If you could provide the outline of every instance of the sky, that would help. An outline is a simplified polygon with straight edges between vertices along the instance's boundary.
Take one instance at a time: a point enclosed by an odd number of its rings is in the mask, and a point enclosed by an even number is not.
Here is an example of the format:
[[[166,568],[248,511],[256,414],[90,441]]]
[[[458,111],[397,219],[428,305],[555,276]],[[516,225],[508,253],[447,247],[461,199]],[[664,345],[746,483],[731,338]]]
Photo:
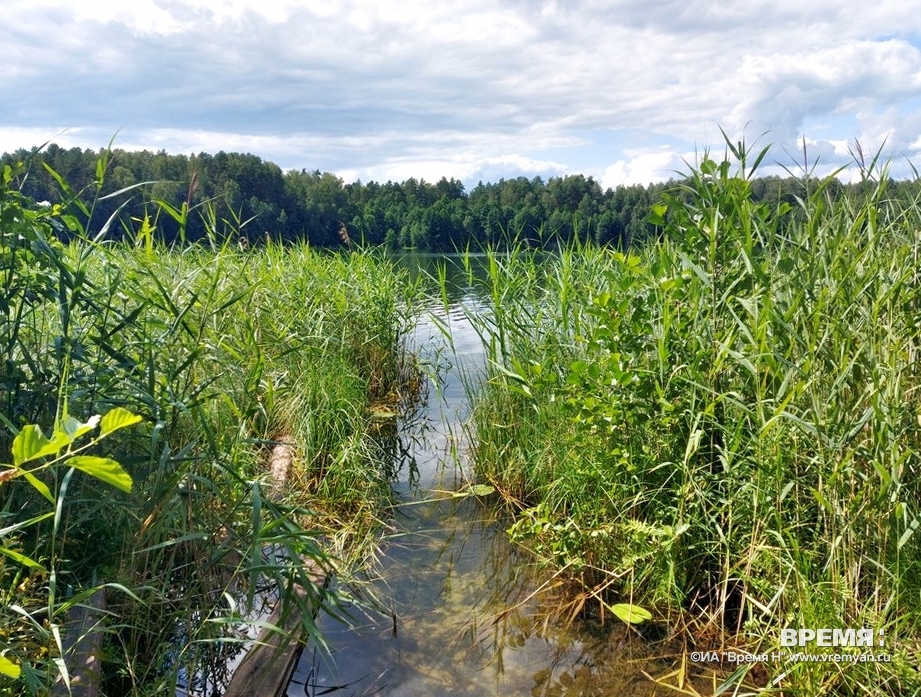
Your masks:
[[[763,172],[781,174],[808,166],[821,176],[847,164],[842,179],[858,177],[854,153],[881,154],[895,176],[908,176],[921,162],[921,11],[904,0],[859,4],[846,0],[370,0],[3,0],[0,39],[5,61],[0,76],[0,153],[55,142],[64,147],[164,150],[172,154],[250,152],[287,169],[332,172],[347,181],[457,178],[468,186],[504,178],[584,174],[607,187],[664,180],[683,173],[707,151],[721,158],[725,149],[722,132],[757,148],[772,145]]]

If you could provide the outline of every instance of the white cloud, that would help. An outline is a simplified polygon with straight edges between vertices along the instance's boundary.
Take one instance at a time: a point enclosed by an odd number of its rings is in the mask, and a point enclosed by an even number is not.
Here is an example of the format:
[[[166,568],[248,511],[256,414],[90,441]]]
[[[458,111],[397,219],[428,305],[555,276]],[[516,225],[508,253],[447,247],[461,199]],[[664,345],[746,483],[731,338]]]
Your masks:
[[[508,179],[524,176],[531,178],[539,176],[546,180],[551,177],[560,176],[570,173],[568,165],[550,160],[539,160],[516,153],[495,157],[489,157],[473,163],[469,163],[459,178],[471,184],[482,181],[497,181],[501,179]]]
[[[600,180],[602,188],[614,188],[620,185],[645,184],[663,181],[679,176],[688,171],[688,165],[696,165],[696,157],[692,154],[681,155],[668,147],[632,150],[626,150],[627,159],[620,160],[606,168]]]
[[[64,127],[54,128],[0,127],[0,152],[13,152],[20,149],[29,149],[43,145],[47,143],[54,142],[64,147],[82,147],[84,136],[79,129],[69,129]]]
[[[103,23],[121,23],[142,34],[166,35],[181,31],[185,25],[166,9],[153,0],[133,0],[129,4],[118,0],[94,0],[90,2],[77,2],[73,4],[74,17],[75,21],[93,21]]]
[[[753,119],[770,127],[782,137],[796,136],[807,116],[836,113],[846,108],[850,111],[890,102],[895,99],[909,99],[921,95],[921,52],[906,41],[889,40],[881,42],[863,41],[803,52],[774,53],[769,55],[745,55],[739,73],[745,87],[744,96],[730,114],[729,124],[736,128]]]
[[[857,20],[852,3],[839,0],[791,1],[664,0],[653,4],[640,0],[402,0],[138,0],[130,3],[65,0],[6,0],[0,40],[12,64],[0,76],[0,93],[5,95],[0,134],[54,133],[61,124],[72,127],[71,142],[97,149],[122,127],[121,139],[137,146],[182,151],[247,149],[287,167],[388,175],[482,177],[604,171],[603,181],[627,182],[666,177],[683,163],[675,153],[721,144],[720,124],[734,137],[769,130],[768,138],[790,147],[802,133],[823,144],[823,158],[846,161],[838,144],[858,139],[869,147],[884,140],[895,155],[917,152],[921,133],[921,15],[906,3],[887,0],[862,8]],[[671,155],[656,146],[665,142],[675,148]]]

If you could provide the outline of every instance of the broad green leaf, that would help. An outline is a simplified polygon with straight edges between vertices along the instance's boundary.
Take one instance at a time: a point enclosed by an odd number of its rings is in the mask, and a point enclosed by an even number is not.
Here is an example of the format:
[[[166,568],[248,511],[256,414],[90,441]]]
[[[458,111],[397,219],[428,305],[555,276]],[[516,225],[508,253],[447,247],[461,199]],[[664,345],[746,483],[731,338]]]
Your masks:
[[[131,476],[125,471],[118,462],[112,459],[102,457],[81,455],[70,458],[65,464],[88,474],[125,492],[130,492],[133,484]]]
[[[640,606],[622,603],[610,606],[610,610],[620,619],[625,622],[633,624],[640,624],[652,618],[652,614]]]
[[[51,442],[42,432],[38,426],[30,424],[22,428],[14,439],[12,447],[12,452],[14,463],[18,468],[22,463],[39,456],[37,454]]]
[[[128,410],[121,407],[115,407],[104,415],[101,420],[101,430],[100,435],[105,436],[115,431],[138,423],[142,420],[141,416],[135,414]]]
[[[665,225],[665,215],[667,214],[668,208],[667,204],[663,203],[659,203],[651,206],[651,211],[648,217],[648,221],[654,225],[661,226]]]
[[[476,484],[460,490],[449,492],[445,492],[454,498],[462,498],[472,496],[479,496],[477,497],[487,496],[495,492],[495,488],[493,486],[486,484]]]
[[[21,672],[21,667],[17,664],[2,656],[0,656],[0,675],[2,675],[14,679],[19,679]]]
[[[42,565],[31,558],[8,548],[0,546],[0,554],[5,555],[23,565],[36,570],[44,572],[45,569]]]
[[[31,425],[24,426],[14,440],[12,448],[14,463],[17,467],[26,462],[48,455],[57,454],[70,443],[65,434],[59,431],[55,434],[54,440],[48,439],[37,425]]]
[[[82,436],[91,431],[99,424],[100,418],[98,415],[94,415],[88,421],[84,423],[73,417],[69,417],[65,418],[56,431],[62,431],[69,438],[69,442],[73,442]]]

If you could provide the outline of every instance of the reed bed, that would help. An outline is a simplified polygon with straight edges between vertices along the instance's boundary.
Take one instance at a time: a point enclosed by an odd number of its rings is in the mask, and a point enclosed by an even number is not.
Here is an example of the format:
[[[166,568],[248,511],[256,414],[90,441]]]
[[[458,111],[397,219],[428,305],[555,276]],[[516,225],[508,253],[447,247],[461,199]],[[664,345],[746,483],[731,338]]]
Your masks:
[[[212,235],[210,246],[160,247],[150,218],[118,244],[106,243],[106,228],[78,203],[45,209],[18,195],[15,168],[6,167],[0,193],[0,280],[5,285],[0,319],[2,451],[9,454],[15,435],[31,424],[48,433],[61,432],[70,414],[82,419],[118,408],[140,417],[139,423],[92,443],[92,452],[130,477],[124,491],[55,461],[29,482],[16,467],[6,470],[0,486],[0,577],[0,693],[45,695],[54,680],[66,679],[63,624],[70,607],[105,589],[103,694],[170,694],[179,688],[200,692],[222,683],[224,669],[266,599],[261,589],[277,588],[286,607],[307,603],[337,613],[338,596],[311,583],[300,560],[311,559],[327,570],[372,535],[382,506],[388,502],[390,462],[381,457],[380,435],[372,424],[372,406],[398,402],[406,380],[401,338],[409,323],[405,279],[389,264],[357,249],[343,255],[317,253],[306,247],[266,245],[243,250]],[[269,496],[268,452],[279,439],[293,444],[293,489],[280,499]],[[302,629],[322,643],[308,611]],[[291,591],[295,583],[309,590],[305,599]],[[72,243],[56,241],[65,231]]]
[[[919,342],[921,202],[895,203],[887,196],[885,168],[857,161],[864,179],[860,197],[831,199],[828,184],[805,173],[797,205],[754,203],[749,180],[768,151],[752,154],[740,143],[720,162],[707,156],[652,209],[660,237],[628,252],[582,246],[549,257],[519,251],[489,257],[488,312],[470,312],[489,356],[486,380],[472,391],[471,449],[478,477],[503,491],[516,516],[509,534],[550,568],[571,578],[577,587],[564,611],[651,622],[677,633],[687,650],[730,650],[762,655],[795,653],[886,653],[892,662],[844,664],[770,660],[729,667],[721,691],[728,694],[867,695],[920,693],[921,510],[921,427]],[[781,644],[782,628],[870,628],[876,645],[870,648],[785,647]],[[713,666],[691,664],[684,654],[674,687],[679,690],[687,675]]]

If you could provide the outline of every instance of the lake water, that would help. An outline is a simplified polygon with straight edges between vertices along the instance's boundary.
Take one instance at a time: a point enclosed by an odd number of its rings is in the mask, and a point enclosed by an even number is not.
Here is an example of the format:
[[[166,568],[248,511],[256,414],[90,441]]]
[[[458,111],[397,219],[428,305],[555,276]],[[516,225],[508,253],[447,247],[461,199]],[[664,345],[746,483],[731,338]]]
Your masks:
[[[406,452],[393,485],[400,504],[382,545],[379,564],[370,583],[385,609],[380,613],[352,607],[353,618],[349,625],[322,615],[319,627],[330,643],[331,655],[308,645],[287,693],[293,697],[387,695],[412,696],[585,695],[611,696],[651,694],[654,684],[640,672],[662,673],[662,668],[643,655],[649,651],[625,626],[598,626],[578,620],[571,623],[555,615],[541,590],[547,579],[532,567],[528,555],[510,545],[505,532],[509,521],[497,518],[489,503],[472,496],[453,497],[450,492],[465,492],[470,483],[464,456],[466,448],[462,425],[469,409],[462,376],[473,380],[484,359],[480,343],[465,314],[478,307],[478,298],[461,267],[449,267],[449,307],[434,299],[422,314],[411,341],[423,360],[440,366],[423,410],[400,435]],[[413,269],[432,264],[439,258],[418,256],[403,260]],[[436,322],[451,329],[452,350]]]

